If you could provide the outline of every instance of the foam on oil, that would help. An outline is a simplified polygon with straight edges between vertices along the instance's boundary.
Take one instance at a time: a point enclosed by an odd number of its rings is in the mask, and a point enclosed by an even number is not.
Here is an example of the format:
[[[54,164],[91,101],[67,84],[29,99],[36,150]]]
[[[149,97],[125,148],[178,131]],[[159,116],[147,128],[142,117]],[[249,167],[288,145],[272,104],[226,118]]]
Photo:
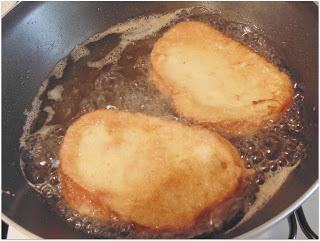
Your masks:
[[[110,233],[104,230],[102,224],[95,220],[80,215],[65,204],[61,195],[59,179],[57,173],[59,162],[58,150],[66,130],[75,119],[88,112],[103,108],[109,109],[113,108],[137,112],[143,112],[151,115],[162,116],[179,121],[187,122],[176,114],[168,98],[160,94],[149,79],[148,70],[150,62],[149,57],[154,43],[169,27],[180,21],[195,20],[206,22],[236,40],[251,48],[288,73],[280,55],[258,28],[239,23],[227,21],[216,12],[209,9],[197,8],[181,9],[169,14],[155,15],[130,20],[112,27],[101,33],[95,35],[73,49],[70,55],[58,62],[47,80],[43,82],[33,102],[31,111],[26,112],[26,121],[20,141],[21,153],[21,167],[28,182],[45,197],[52,206],[74,227],[92,235],[110,237]],[[299,84],[295,82],[295,92],[293,104],[283,115],[279,121],[275,122],[271,120],[259,133],[243,138],[235,138],[230,140],[237,148],[247,168],[256,170],[254,182],[260,186],[256,201],[252,203],[243,220],[247,220],[273,196],[293,169],[306,157],[306,149],[303,134],[302,103],[304,98]]]

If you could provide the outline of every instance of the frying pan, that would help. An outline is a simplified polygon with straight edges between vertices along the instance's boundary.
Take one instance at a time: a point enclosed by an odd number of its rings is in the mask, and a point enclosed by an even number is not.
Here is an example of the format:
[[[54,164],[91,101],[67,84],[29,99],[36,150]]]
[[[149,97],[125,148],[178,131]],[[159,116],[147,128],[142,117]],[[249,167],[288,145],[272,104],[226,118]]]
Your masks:
[[[295,78],[301,80],[306,94],[304,104],[304,113],[306,134],[309,145],[308,157],[289,177],[285,183],[268,204],[245,223],[226,235],[217,236],[221,238],[231,238],[235,237],[248,238],[259,233],[285,217],[303,203],[317,187],[318,173],[318,58],[318,8],[313,2],[21,2],[3,18],[2,27],[2,168],[2,207],[3,219],[11,224],[19,225],[35,236],[46,238],[88,238],[86,235],[70,227],[60,218],[50,211],[46,203],[26,182],[20,170],[18,146],[25,119],[24,110],[30,109],[32,100],[35,95],[42,80],[46,78],[56,62],[68,54],[76,44],[82,42],[90,36],[115,24],[138,16],[171,11],[182,7],[203,6],[220,10],[224,18],[229,20],[257,26],[263,30],[265,35],[273,41],[282,54],[286,64]]]

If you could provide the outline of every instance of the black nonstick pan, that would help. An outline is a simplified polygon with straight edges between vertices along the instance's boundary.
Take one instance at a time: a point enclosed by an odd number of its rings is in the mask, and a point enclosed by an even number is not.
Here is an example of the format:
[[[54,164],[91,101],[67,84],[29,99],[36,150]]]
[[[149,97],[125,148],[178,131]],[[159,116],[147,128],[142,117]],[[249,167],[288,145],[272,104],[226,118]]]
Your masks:
[[[32,100],[36,94],[41,82],[46,78],[56,62],[68,54],[76,44],[82,42],[92,35],[127,19],[154,13],[162,13],[185,7],[206,5],[206,7],[219,10],[224,18],[234,21],[256,26],[263,30],[265,36],[272,40],[279,48],[291,73],[298,79],[302,80],[305,93],[304,108],[304,120],[308,145],[308,157],[289,177],[281,188],[263,209],[258,212],[249,220],[226,235],[219,237],[240,238],[249,238],[264,230],[288,215],[302,204],[317,187],[318,173],[318,6],[312,2],[271,2],[266,2],[21,2],[2,19],[2,217],[7,223],[19,225],[31,235],[46,238],[89,238],[84,234],[70,227],[50,210],[44,200],[28,185],[21,172],[19,162],[19,140],[25,120],[24,111],[30,109]]]

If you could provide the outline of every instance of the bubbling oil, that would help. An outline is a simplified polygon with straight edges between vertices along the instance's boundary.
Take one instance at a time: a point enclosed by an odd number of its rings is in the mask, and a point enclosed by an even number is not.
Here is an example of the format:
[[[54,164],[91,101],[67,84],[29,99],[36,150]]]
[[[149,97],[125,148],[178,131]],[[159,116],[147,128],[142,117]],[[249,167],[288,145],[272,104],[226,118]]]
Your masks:
[[[101,33],[95,35],[75,47],[71,54],[57,63],[48,79],[44,81],[32,105],[32,111],[26,112],[27,118],[20,141],[21,153],[21,166],[27,182],[46,198],[51,205],[73,227],[84,231],[89,235],[105,237],[113,237],[113,233],[97,220],[81,215],[67,206],[62,197],[57,169],[59,165],[58,151],[66,131],[73,121],[83,114],[102,108],[111,109],[111,108],[136,112],[142,112],[150,115],[161,116],[190,124],[184,119],[178,116],[168,98],[160,94],[150,80],[148,74],[148,70],[150,63],[150,54],[156,40],[171,26],[181,21],[194,20],[205,22],[252,49],[290,75],[280,54],[257,27],[253,27],[245,24],[227,21],[216,11],[201,7],[176,10],[172,13],[139,18],[115,26]],[[245,218],[248,218],[274,194],[291,171],[302,161],[306,158],[306,143],[304,139],[304,125],[302,116],[303,92],[297,80],[294,84],[294,97],[292,105],[285,111],[279,121],[270,120],[262,130],[255,134],[247,137],[229,139],[238,150],[244,162],[247,169],[255,170],[254,184],[261,187],[257,197],[257,201],[250,203],[251,207]],[[130,231],[130,226],[125,226],[117,235],[124,238]],[[283,180],[265,190],[268,183],[277,178]]]

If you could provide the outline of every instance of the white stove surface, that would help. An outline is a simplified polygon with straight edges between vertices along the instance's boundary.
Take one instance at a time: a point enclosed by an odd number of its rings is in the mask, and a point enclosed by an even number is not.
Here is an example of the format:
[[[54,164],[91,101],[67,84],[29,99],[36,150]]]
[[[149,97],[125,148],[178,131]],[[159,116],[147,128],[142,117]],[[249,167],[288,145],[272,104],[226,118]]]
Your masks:
[[[303,209],[307,220],[309,224],[313,231],[319,234],[319,189],[303,204]],[[284,219],[263,233],[253,238],[256,239],[287,239],[289,232],[289,226],[287,220],[288,219]],[[27,236],[11,226],[10,225],[8,232],[8,239],[31,239]],[[307,239],[297,223],[298,228],[297,239]]]
[[[317,191],[302,205],[306,219],[307,219],[309,225],[313,231],[317,234],[319,234],[319,189],[317,189]],[[254,238],[257,239],[287,239],[289,234],[289,227],[287,219],[284,219],[277,224],[273,226],[269,229],[260,235]],[[297,239],[307,239],[307,238],[303,233],[297,221]]]

